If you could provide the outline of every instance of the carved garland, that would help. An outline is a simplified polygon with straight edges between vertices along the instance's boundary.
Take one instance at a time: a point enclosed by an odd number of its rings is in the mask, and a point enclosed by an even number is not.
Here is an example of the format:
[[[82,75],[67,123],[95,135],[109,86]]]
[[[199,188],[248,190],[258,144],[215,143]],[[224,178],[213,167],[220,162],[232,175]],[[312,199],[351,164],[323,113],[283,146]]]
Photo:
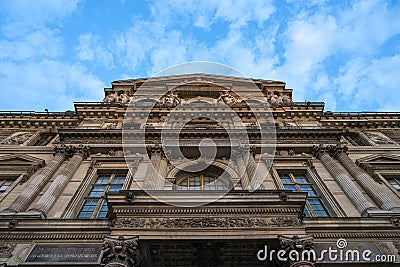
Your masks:
[[[212,218],[205,217],[201,218],[161,218],[154,219],[132,218],[123,218],[117,219],[114,223],[114,228],[136,228],[167,229],[171,229],[176,228],[180,229],[185,228],[252,228],[275,227],[297,227],[302,225],[301,221],[296,217],[284,217],[262,218],[235,218],[231,217],[227,218]]]

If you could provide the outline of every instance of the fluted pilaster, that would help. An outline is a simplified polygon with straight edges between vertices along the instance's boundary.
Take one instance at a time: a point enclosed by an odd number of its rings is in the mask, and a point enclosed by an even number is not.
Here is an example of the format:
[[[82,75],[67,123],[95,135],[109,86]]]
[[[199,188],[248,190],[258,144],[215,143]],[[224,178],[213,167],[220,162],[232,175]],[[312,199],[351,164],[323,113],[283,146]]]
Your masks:
[[[252,192],[253,191],[262,187],[263,178],[262,177],[259,173],[258,171],[257,164],[254,157],[255,157],[255,154],[253,149],[250,149],[248,153],[244,153],[243,155],[248,155],[247,172],[249,178],[250,184],[249,188]]]
[[[362,141],[363,142],[368,145],[373,146],[376,144],[371,140],[368,137],[365,133],[361,132],[360,131],[359,136]]]
[[[158,147],[153,147],[149,148],[150,152],[150,163],[147,170],[146,177],[143,184],[143,188],[149,190],[160,190],[164,189],[166,175],[167,173],[168,161],[163,153],[161,148],[157,146]]]
[[[27,188],[23,191],[5,211],[10,212],[21,212],[26,210],[31,204],[48,182],[64,161],[66,159],[65,150],[63,147],[55,147],[55,154],[51,161],[44,167],[40,171],[32,180],[29,184]]]
[[[41,132],[38,131],[34,132],[32,136],[27,139],[22,145],[24,146],[33,145],[33,143],[34,143],[40,139],[40,133]]]
[[[47,190],[30,211],[38,211],[47,217],[47,213],[54,204],[63,191],[74,174],[77,170],[84,159],[89,155],[89,151],[88,147],[82,146],[71,148],[75,151],[68,151],[75,154],[69,159],[69,161],[63,168],[60,172]]]
[[[236,160],[237,165],[239,174],[241,181],[242,187],[244,190],[248,190],[250,185],[250,181],[248,175],[246,165],[244,161],[243,157],[241,153],[237,152],[234,156]]]
[[[395,203],[390,197],[387,187],[378,183],[366,172],[362,169],[354,162],[348,157],[347,151],[347,147],[336,146],[332,149],[332,153],[345,168],[367,193],[378,205],[380,208],[385,210],[400,209],[400,206]]]
[[[329,154],[329,148],[320,145],[313,148],[313,154],[318,158],[319,158],[328,171],[334,178],[342,189],[352,202],[363,217],[367,215],[367,211],[372,209],[376,209],[376,206],[367,200],[360,190],[357,187],[346,173],[342,171],[335,161],[333,160]]]

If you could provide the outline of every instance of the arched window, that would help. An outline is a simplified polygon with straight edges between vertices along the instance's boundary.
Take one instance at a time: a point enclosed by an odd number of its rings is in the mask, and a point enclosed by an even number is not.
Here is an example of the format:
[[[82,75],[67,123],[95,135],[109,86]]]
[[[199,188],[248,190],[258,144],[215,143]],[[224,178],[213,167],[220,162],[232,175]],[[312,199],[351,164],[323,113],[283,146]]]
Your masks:
[[[199,172],[179,171],[175,177],[175,182],[174,189],[177,190],[221,190],[226,191],[231,189],[232,185],[228,174],[222,169],[218,167],[212,165],[204,170]]]
[[[198,175],[188,176],[186,178],[182,179],[181,180],[177,185],[177,190],[228,190],[229,186],[228,182],[224,180],[226,179],[215,177],[209,176],[206,174],[202,174]]]

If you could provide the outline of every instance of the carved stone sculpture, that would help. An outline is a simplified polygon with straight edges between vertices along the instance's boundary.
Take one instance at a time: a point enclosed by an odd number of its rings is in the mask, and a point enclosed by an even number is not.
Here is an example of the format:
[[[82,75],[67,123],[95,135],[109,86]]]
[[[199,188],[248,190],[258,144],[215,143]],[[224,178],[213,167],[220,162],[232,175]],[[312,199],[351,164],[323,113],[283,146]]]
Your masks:
[[[286,251],[286,255],[290,255],[289,253],[292,251],[297,251],[298,255],[301,255],[303,251],[308,250],[306,251],[313,250],[314,248],[314,242],[312,236],[300,237],[296,235],[295,235],[291,237],[279,236],[278,235],[280,245],[280,249]],[[292,266],[297,262],[289,260],[285,262],[280,262],[281,267],[282,266]],[[308,260],[311,262],[315,262],[316,258],[312,258]],[[301,261],[301,259],[298,260]]]
[[[228,105],[231,105],[236,103],[241,102],[241,101],[237,99],[232,95],[229,92],[225,91],[227,92],[220,93],[220,95],[218,99],[217,98],[217,103],[219,102],[223,102]]]
[[[130,97],[125,93],[124,93],[120,95],[119,94],[118,101],[124,104],[129,102],[130,101]]]
[[[181,100],[177,93],[173,92],[170,93],[162,97],[160,101],[164,106],[176,106],[180,104],[181,102]]]
[[[379,132],[365,132],[365,133],[369,139],[373,141],[376,144],[395,144],[391,139],[387,137],[383,134]]]
[[[275,94],[271,92],[268,92],[267,97],[268,103],[269,101],[270,106],[275,107],[287,106],[291,106],[293,103],[291,97],[282,93],[281,93],[278,95]]]
[[[110,103],[114,102],[118,102],[118,98],[119,98],[117,93],[113,93],[108,95],[103,99],[103,102]]]
[[[32,132],[19,132],[8,138],[3,141],[2,144],[9,145],[18,145],[22,144],[30,138],[33,134]]]
[[[12,256],[12,253],[16,246],[16,244],[4,243],[2,244],[0,244],[0,257],[3,258],[8,258]]]
[[[121,266],[131,267],[135,267],[139,266],[139,257],[140,259],[139,250],[138,237],[126,238],[119,236],[118,238],[106,237],[103,242],[102,249],[101,259],[101,263],[107,267]]]
[[[103,100],[103,102],[108,103],[118,103],[116,102],[122,103],[124,104],[129,102],[130,100],[130,98],[128,94],[124,93],[117,95],[119,94],[115,92],[106,96]]]

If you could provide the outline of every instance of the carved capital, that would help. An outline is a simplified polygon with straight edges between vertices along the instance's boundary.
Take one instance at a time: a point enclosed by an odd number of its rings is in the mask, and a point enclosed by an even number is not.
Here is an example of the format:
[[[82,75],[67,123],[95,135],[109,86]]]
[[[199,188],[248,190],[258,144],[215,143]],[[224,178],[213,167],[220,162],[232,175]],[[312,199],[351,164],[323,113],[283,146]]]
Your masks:
[[[329,149],[329,151],[331,155],[336,157],[338,154],[343,153],[348,154],[348,147],[343,145],[337,144],[339,145],[334,146],[330,146]]]
[[[139,239],[137,236],[129,238],[125,238],[124,236],[119,236],[118,238],[112,237],[106,237],[103,242],[102,247],[101,259],[101,263],[107,267],[118,266],[135,267],[139,266],[139,245],[138,243]]]
[[[280,246],[281,249],[286,251],[287,255],[292,251],[296,251],[301,255],[302,252],[306,250],[313,250],[314,248],[314,242],[313,237],[309,236],[301,237],[295,235],[291,237],[287,237],[279,235],[278,237]],[[290,266],[296,262],[284,262],[290,264]],[[313,262],[317,259],[311,259],[312,263]]]
[[[64,145],[60,145],[62,146],[55,146],[53,155],[60,154],[64,153],[67,158],[71,158],[74,154],[80,154],[85,158],[89,156],[89,147],[87,146],[81,145],[75,146],[69,145],[71,146]]]
[[[148,146],[147,148],[148,154],[151,159],[152,155],[158,154],[159,155],[164,156],[164,154],[162,146],[158,145],[151,145],[153,146]]]
[[[329,147],[327,146],[325,146],[321,144],[319,145],[317,145],[313,146],[312,152],[313,156],[317,157],[315,158],[320,158],[323,154],[328,153],[329,153]]]

